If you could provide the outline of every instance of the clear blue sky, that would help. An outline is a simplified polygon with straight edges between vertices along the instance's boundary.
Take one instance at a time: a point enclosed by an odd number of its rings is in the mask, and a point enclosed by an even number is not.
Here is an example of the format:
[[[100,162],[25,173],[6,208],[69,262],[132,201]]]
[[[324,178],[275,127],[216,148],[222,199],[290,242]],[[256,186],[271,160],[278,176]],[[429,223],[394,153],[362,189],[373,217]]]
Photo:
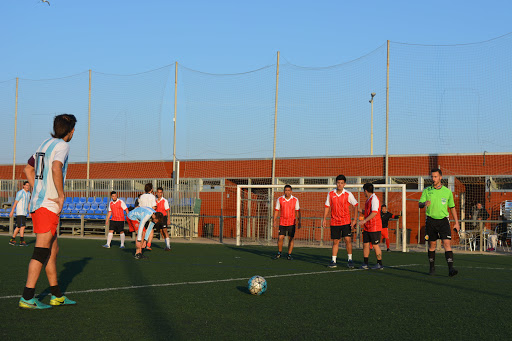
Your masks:
[[[87,70],[93,69],[91,141],[91,161],[172,159],[173,63],[179,61],[177,155],[179,159],[210,158],[255,158],[272,156],[276,52],[281,51],[281,68],[277,148],[277,157],[368,155],[370,150],[369,94],[375,91],[375,154],[385,154],[385,40],[392,40],[392,65],[390,85],[390,154],[509,152],[512,144],[510,113],[509,96],[512,89],[512,35],[486,43],[445,48],[404,45],[399,43],[437,45],[482,42],[511,32],[512,1],[256,1],[72,0],[50,0],[50,6],[37,0],[3,0],[0,9],[0,27],[3,33],[0,69],[0,114],[5,118],[0,128],[0,142],[7,147],[13,139],[14,77],[21,77],[18,116],[18,163],[30,155],[51,128],[48,124],[55,113],[70,112],[76,114],[79,121],[73,144],[72,161],[84,161],[87,154]],[[143,126],[156,137],[143,146],[136,137]],[[161,68],[167,64],[171,67],[129,78],[103,75],[103,73],[125,75]],[[212,74],[241,73],[261,68],[258,72],[227,77],[211,76],[190,69]],[[0,163],[12,162],[12,151],[6,150],[0,156]],[[343,131],[335,142],[327,132],[331,130]],[[110,136],[122,137],[122,142],[112,146]],[[77,76],[46,82],[28,80],[53,79],[71,75]],[[323,67],[337,65],[324,69],[309,69],[296,66]],[[352,63],[340,64],[365,56]]]
[[[190,68],[213,73],[235,73],[255,69],[275,62],[275,54],[279,49],[283,58],[297,65],[314,66],[327,66],[354,59],[375,49],[387,40],[423,44],[447,44],[476,42],[496,37],[512,31],[510,23],[512,1],[437,1],[382,1],[378,0],[354,1],[339,0],[335,1],[241,1],[101,0],[50,0],[51,6],[36,0],[3,0],[0,7],[0,26],[2,34],[2,48],[0,68],[0,81],[16,77],[33,79],[61,77],[91,69],[101,72],[127,74],[150,70],[176,61]]]

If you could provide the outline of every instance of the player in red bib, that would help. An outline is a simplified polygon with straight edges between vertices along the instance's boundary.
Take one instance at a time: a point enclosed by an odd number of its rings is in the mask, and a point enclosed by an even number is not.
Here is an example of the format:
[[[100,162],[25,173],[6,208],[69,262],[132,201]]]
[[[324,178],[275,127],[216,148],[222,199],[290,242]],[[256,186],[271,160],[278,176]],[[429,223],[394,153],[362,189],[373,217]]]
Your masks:
[[[283,246],[285,236],[288,235],[289,239],[287,260],[293,260],[292,256],[291,256],[294,244],[294,237],[296,228],[301,228],[301,219],[299,202],[297,198],[292,195],[292,188],[289,184],[284,187],[284,195],[277,199],[274,214],[274,221],[273,226],[275,229],[279,216],[279,228],[278,249],[278,253],[272,258],[275,260],[280,258]]]
[[[150,236],[148,242],[146,249],[151,248],[151,244],[153,237],[153,233],[155,230],[161,234],[165,239],[166,246],[164,251],[171,251],[170,238],[168,232],[168,225],[170,225],[170,207],[167,199],[163,198],[163,188],[158,186],[156,194],[156,211],[162,213],[164,217],[163,222],[155,224],[153,231]]]
[[[324,216],[322,222],[322,227],[326,228],[326,220],[330,209],[331,215],[330,227],[331,231],[331,239],[333,240],[332,255],[332,259],[328,267],[333,268],[337,267],[336,261],[338,252],[340,239],[343,237],[345,242],[348,256],[348,261],[347,265],[350,269],[354,267],[352,257],[352,230],[356,223],[355,218],[351,218],[351,204],[354,217],[357,217],[357,201],[351,192],[344,190],[346,182],[346,178],[343,174],[336,177],[336,190],[329,192],[325,205]]]
[[[377,260],[377,265],[372,268],[381,270],[383,269],[382,260],[382,253],[379,244],[381,238],[382,222],[380,212],[381,208],[379,199],[374,193],[374,186],[370,183],[365,183],[363,187],[364,192],[367,199],[365,205],[364,216],[366,217],[359,223],[364,225],[363,234],[363,246],[364,264],[359,268],[364,269],[369,269],[368,262],[370,251],[370,243],[373,244]]]
[[[125,211],[127,215],[129,212],[128,208],[123,200],[119,199],[116,192],[112,190],[111,195],[111,200],[108,207],[108,212],[106,217],[105,226],[109,226],[109,232],[107,238],[107,243],[102,247],[106,248],[110,248],[110,246],[114,233],[119,233],[121,243],[120,248],[124,248],[125,236],[124,229],[125,215]]]

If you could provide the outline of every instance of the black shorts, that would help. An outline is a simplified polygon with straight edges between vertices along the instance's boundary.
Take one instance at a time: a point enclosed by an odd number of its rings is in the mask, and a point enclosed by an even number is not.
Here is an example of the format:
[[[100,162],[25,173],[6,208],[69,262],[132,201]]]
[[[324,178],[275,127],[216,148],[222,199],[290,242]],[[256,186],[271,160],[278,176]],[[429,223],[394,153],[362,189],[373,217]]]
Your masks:
[[[124,221],[113,221],[111,220],[109,224],[109,230],[113,230],[116,233],[120,233],[124,231]]]
[[[288,237],[293,238],[295,233],[295,225],[287,226],[285,226],[279,225],[279,235],[284,235],[284,236],[288,235]]]
[[[444,240],[451,240],[451,229],[450,224],[448,218],[439,219],[435,219],[427,216],[426,223],[426,233],[425,237],[426,241],[435,241],[439,239]]]
[[[167,225],[160,222],[157,223],[156,222],[153,228],[156,232],[158,232],[162,229],[168,228],[167,227]]]
[[[363,243],[371,243],[374,245],[378,245],[380,241],[381,237],[381,231],[374,232],[364,231],[363,232]]]
[[[16,227],[21,228],[26,226],[26,216],[22,215],[17,215],[16,218]]]
[[[351,237],[352,235],[352,229],[350,224],[345,224],[347,225],[335,226],[330,226],[331,232],[331,239],[340,239],[343,237]]]

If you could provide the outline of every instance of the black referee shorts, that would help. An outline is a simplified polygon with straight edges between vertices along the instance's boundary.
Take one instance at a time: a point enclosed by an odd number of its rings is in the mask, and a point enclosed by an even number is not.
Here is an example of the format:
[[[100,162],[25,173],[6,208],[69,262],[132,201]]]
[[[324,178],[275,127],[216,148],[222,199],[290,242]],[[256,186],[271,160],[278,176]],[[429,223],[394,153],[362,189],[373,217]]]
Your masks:
[[[450,224],[448,218],[439,219],[435,219],[427,216],[426,223],[426,235],[425,237],[426,241],[435,241],[439,239],[444,240],[451,240],[452,236],[451,235],[451,229]]]

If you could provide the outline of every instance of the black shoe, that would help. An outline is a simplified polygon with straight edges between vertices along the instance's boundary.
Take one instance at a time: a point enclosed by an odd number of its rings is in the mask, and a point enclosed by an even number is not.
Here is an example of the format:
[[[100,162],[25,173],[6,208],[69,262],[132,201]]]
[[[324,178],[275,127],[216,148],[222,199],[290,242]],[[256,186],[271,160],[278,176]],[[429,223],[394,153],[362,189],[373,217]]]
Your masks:
[[[451,268],[449,271],[449,277],[452,277],[458,274],[458,270],[454,269],[456,268]]]
[[[348,260],[347,265],[348,268],[353,269],[354,267],[354,265],[353,260]]]
[[[276,260],[280,258],[281,256],[281,254],[279,253],[272,257],[273,260]]]
[[[387,252],[391,252],[392,251],[388,248],[387,247]]]
[[[430,268],[429,273],[429,275],[433,276],[434,274],[435,276],[435,268]]]
[[[291,254],[288,254],[287,256],[287,260],[293,260],[293,256],[292,258]]]
[[[328,266],[330,268],[335,268],[337,267],[337,263],[331,260],[331,261]]]

